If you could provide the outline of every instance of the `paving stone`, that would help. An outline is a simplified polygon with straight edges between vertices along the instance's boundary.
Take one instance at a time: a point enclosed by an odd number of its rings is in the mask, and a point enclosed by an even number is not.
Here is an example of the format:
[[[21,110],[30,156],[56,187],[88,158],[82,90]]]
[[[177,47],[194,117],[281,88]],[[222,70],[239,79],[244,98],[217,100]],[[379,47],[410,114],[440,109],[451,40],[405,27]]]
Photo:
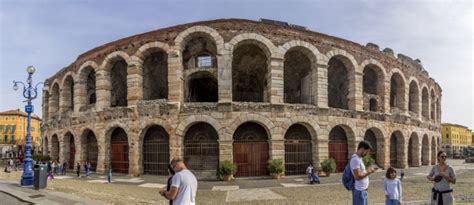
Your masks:
[[[150,183],[146,183],[144,184],[138,185],[139,187],[154,188],[161,188],[159,189],[164,188],[166,187],[166,184]]]
[[[239,186],[213,186],[212,189],[214,191],[228,191],[235,190],[239,190]]]
[[[228,191],[227,193],[226,202],[232,202],[249,201],[262,200],[285,199],[287,198],[283,196],[275,193],[268,189],[239,189],[241,190],[232,191]]]
[[[133,183],[140,183],[144,181],[145,180],[143,180],[139,178],[133,178],[129,179],[115,179],[114,181],[122,182]]]
[[[68,176],[55,176],[54,179],[70,179],[74,177]]]
[[[311,186],[308,184],[303,184],[289,183],[282,183],[280,184],[284,187],[300,187]]]
[[[106,180],[89,180],[86,182],[95,183],[108,183],[108,181]]]

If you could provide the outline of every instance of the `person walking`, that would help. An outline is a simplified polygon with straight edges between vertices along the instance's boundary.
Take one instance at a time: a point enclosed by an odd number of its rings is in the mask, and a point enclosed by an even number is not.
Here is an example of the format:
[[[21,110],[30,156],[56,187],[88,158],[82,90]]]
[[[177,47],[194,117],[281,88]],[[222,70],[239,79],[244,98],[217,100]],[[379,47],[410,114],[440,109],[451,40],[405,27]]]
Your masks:
[[[57,174],[57,165],[56,161],[53,161],[52,166],[52,172],[55,174],[53,175]]]
[[[432,189],[432,194],[431,205],[450,205],[454,204],[453,190],[451,184],[456,184],[456,175],[454,170],[447,162],[447,155],[445,151],[438,151],[437,156],[438,164],[433,166],[427,178],[429,181],[433,181],[434,185]]]
[[[175,173],[175,172],[172,168],[170,163],[168,166],[168,170],[169,176],[167,182],[167,186],[166,191],[170,191],[171,187],[172,179]],[[172,205],[173,205],[173,200],[171,199],[169,199],[169,204]]]
[[[112,169],[111,165],[109,165],[106,167],[107,173],[107,178],[109,185],[112,181]]]
[[[198,186],[197,180],[193,173],[187,169],[182,159],[176,158],[171,161],[171,168],[175,171],[175,175],[172,178],[171,183],[171,187],[169,191],[164,190],[160,190],[160,194],[167,199],[173,200],[173,205],[196,205],[195,199]]]
[[[366,156],[371,151],[372,147],[369,142],[364,140],[359,143],[357,148],[357,152],[352,155],[350,162],[350,169],[354,177],[355,181],[354,185],[354,189],[352,189],[352,199],[353,205],[368,205],[368,196],[369,178],[368,176],[373,173],[379,168],[375,167],[369,167],[367,170],[362,160],[362,158]]]
[[[306,170],[306,174],[307,174],[310,181],[310,184],[318,183],[319,185],[320,183],[319,175],[318,177],[316,173],[315,175],[315,170],[313,166],[313,163],[311,162],[310,161],[309,165]]]
[[[62,171],[62,175],[66,175],[68,165],[67,161],[64,161],[62,167],[63,167]]]
[[[77,178],[78,177],[80,177],[80,171],[81,167],[79,162],[77,162],[76,167]]]
[[[386,173],[386,177],[384,181],[384,191],[386,198],[385,204],[388,205],[397,205],[401,204],[402,200],[402,188],[401,181],[396,178],[397,174],[395,169],[391,167],[389,167]]]
[[[88,177],[88,173],[87,162],[84,162],[83,167],[84,165],[84,174],[87,178]]]

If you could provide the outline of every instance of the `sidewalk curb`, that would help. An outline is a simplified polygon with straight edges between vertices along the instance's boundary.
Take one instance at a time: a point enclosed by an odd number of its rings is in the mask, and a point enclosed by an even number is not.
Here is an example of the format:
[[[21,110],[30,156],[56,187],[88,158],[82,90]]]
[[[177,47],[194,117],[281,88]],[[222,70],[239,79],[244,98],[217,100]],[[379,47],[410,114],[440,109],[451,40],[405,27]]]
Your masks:
[[[13,197],[22,202],[31,204],[33,205],[34,203],[30,201],[24,200],[24,199],[19,197],[15,195],[10,192],[8,192],[1,190],[1,186],[0,188],[0,192],[1,192],[8,195]]]

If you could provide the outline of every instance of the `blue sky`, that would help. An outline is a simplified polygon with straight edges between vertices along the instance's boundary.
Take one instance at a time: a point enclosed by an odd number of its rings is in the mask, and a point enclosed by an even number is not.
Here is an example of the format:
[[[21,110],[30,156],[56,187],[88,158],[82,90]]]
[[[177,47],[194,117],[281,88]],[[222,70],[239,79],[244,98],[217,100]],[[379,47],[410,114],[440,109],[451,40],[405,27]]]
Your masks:
[[[33,65],[38,69],[34,76],[35,81],[42,81],[74,61],[80,54],[106,43],[132,35],[184,23],[221,18],[242,18],[256,20],[264,18],[286,21],[290,23],[305,26],[311,30],[347,39],[364,45],[368,42],[377,43],[382,49],[388,47],[393,49],[395,53],[401,53],[422,61],[425,68],[443,89],[442,114],[442,121],[461,124],[474,129],[473,46],[473,5],[469,0],[461,1],[354,1],[350,0],[320,1],[311,0],[289,1],[258,1],[248,0],[228,1],[222,0],[210,1],[121,1],[47,0],[43,1],[9,0],[0,0],[0,111],[18,108],[23,108],[21,93],[12,91],[12,80],[26,80],[26,66]],[[41,115],[41,95],[34,102],[36,114]]]

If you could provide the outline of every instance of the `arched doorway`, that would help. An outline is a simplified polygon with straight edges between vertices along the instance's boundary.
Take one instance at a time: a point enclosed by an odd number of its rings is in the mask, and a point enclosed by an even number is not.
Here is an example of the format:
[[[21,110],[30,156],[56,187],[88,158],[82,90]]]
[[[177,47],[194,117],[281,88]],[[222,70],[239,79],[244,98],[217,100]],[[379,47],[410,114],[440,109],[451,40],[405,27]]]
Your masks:
[[[394,73],[391,78],[390,83],[390,105],[391,109],[398,109],[398,111],[402,111],[404,110],[405,100],[405,83],[402,77],[399,73]]]
[[[419,159],[419,142],[418,137],[416,133],[413,133],[410,138],[409,140],[408,151],[408,162],[410,167],[416,167],[420,166]]]
[[[129,151],[127,134],[125,132],[122,128],[115,128],[111,135],[111,159],[112,171],[115,172],[124,173],[128,173],[129,165],[129,160],[128,153]]]
[[[404,159],[405,155],[404,150],[404,140],[403,135],[400,131],[396,131],[392,133],[390,140],[390,166],[397,168],[404,168]]]
[[[333,108],[348,109],[349,107],[349,89],[350,85],[349,78],[350,72],[349,67],[350,63],[349,60],[341,56],[337,56],[330,59],[328,63],[329,67],[328,68],[328,106]]]
[[[375,160],[373,161],[377,162],[377,141],[375,133],[370,129],[369,129],[365,132],[364,139],[364,140],[369,142],[372,147],[372,149],[370,151],[370,156]]]
[[[233,144],[233,149],[234,163],[236,163],[238,167],[237,171],[236,176],[240,177],[243,176],[259,176],[268,175],[267,166],[267,162],[269,158],[269,153],[268,136],[266,131],[263,127],[258,124],[252,122],[248,122],[239,126],[235,132],[233,136],[234,141]]]
[[[59,160],[59,155],[60,151],[59,140],[57,135],[53,135],[52,137],[51,144],[52,142],[51,149],[51,156],[52,160]]]
[[[96,171],[98,156],[98,149],[97,140],[95,135],[93,131],[89,130],[85,130],[83,134],[81,139],[82,151],[82,156],[84,156],[85,161],[91,163],[91,167],[92,171]]]
[[[191,126],[186,133],[184,140],[184,160],[190,170],[202,173],[206,172],[215,173],[217,169],[219,160],[218,134],[216,130],[210,125],[206,123],[200,122]]]
[[[74,140],[74,136],[69,132],[65,135],[64,141],[67,147],[66,146],[66,151],[68,151],[69,152],[64,155],[66,157],[65,161],[67,162],[69,169],[74,169],[75,159],[75,154],[76,152]]]
[[[429,151],[429,139],[428,135],[425,134],[423,137],[422,144],[422,165],[429,165],[430,160]]]
[[[348,144],[347,135],[344,129],[340,126],[336,126],[330,131],[329,136],[328,148],[329,150],[329,158],[333,158],[336,162],[337,168],[336,167],[336,172],[342,172],[344,169],[348,161]]]
[[[147,129],[143,142],[143,166],[145,174],[164,175],[168,174],[167,170],[170,159],[169,150],[169,135],[163,127],[155,125]]]
[[[306,168],[311,161],[312,163],[312,152],[311,135],[305,126],[298,124],[293,124],[288,130],[285,135],[285,175],[292,175],[305,174]]]

